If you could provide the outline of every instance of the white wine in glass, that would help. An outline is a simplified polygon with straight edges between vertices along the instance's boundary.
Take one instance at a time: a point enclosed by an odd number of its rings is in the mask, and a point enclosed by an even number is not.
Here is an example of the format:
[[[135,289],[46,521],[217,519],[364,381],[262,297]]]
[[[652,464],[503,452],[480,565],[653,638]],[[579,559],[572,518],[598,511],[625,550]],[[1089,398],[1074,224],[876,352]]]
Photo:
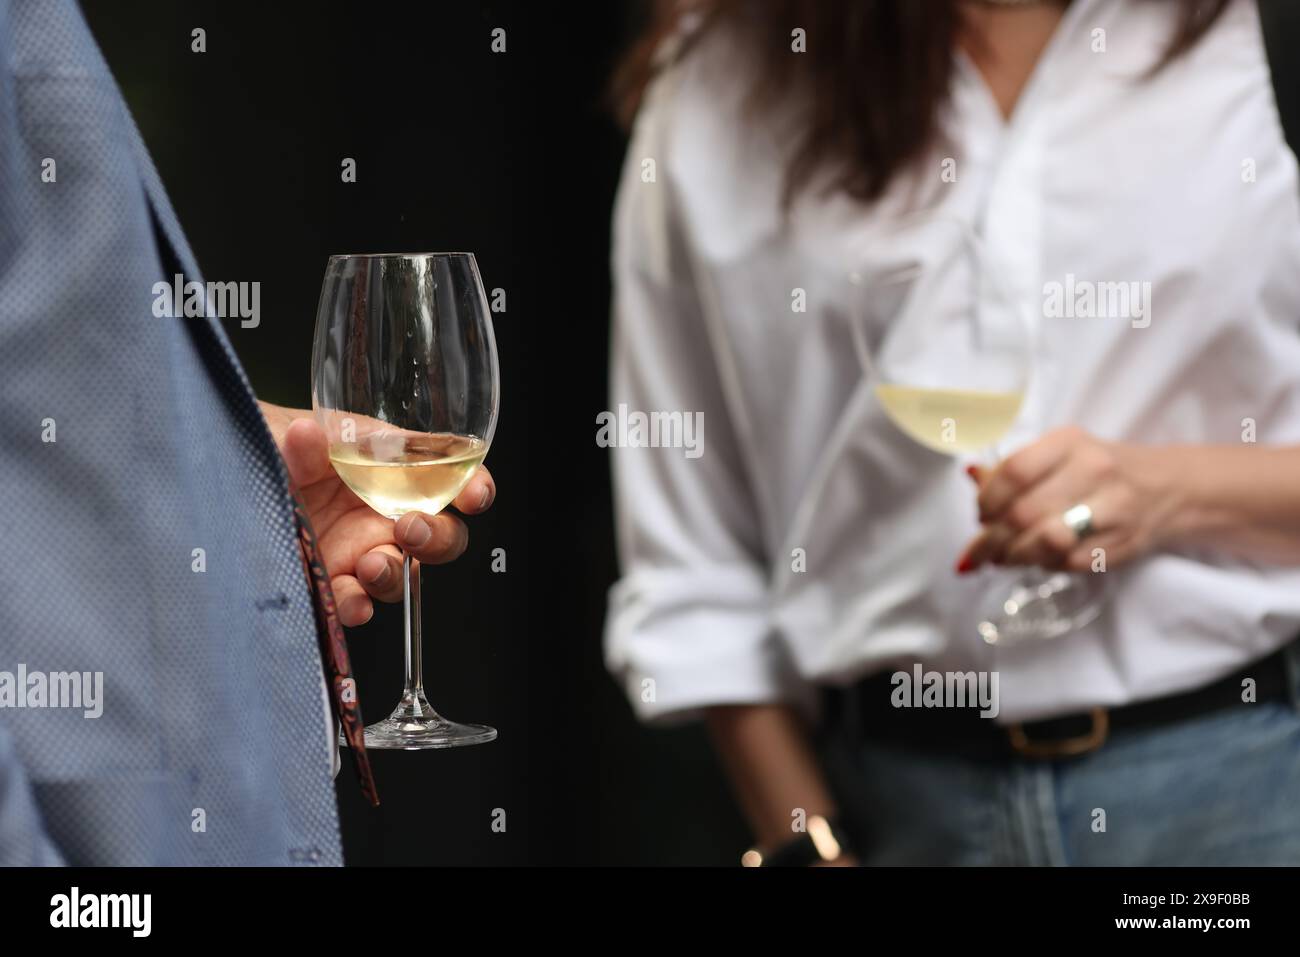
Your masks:
[[[995,465],[998,445],[1019,417],[1032,372],[1035,329],[1020,303],[1004,282],[971,227],[958,219],[939,216],[915,216],[901,223],[892,250],[915,249],[912,261],[887,268],[862,255],[849,274],[856,298],[850,321],[854,344],[878,401],[890,420],[914,441],[934,451],[953,456],[983,454]],[[1003,646],[1029,639],[1055,638],[1090,622],[1100,610],[1103,587],[1096,577],[1029,569],[986,573],[990,583],[974,629],[987,644]],[[872,308],[881,303],[898,303],[897,311]]]
[[[882,383],[875,386],[875,394],[892,421],[915,441],[936,451],[947,454],[976,453],[994,446],[1008,431],[1018,415],[1024,394],[1018,391],[988,391],[946,388],[928,388]]]
[[[486,445],[478,437],[443,434],[407,436],[401,432],[380,432],[370,433],[363,441],[353,444],[336,443],[330,447],[330,460],[342,481],[374,510],[389,518],[396,519],[411,511],[435,514],[450,504],[469,481],[486,455]]]

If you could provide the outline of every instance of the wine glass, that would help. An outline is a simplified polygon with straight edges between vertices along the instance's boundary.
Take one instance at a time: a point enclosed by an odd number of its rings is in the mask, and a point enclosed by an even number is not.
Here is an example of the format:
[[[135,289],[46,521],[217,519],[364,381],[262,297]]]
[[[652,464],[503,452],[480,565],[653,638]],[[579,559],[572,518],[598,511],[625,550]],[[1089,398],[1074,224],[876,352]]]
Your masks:
[[[989,466],[998,463],[997,444],[1016,423],[1032,377],[1036,329],[1025,307],[1012,291],[971,226],[955,217],[922,214],[904,218],[890,234],[890,254],[858,253],[850,277],[855,296],[850,325],[856,351],[876,397],[892,422],[912,439],[937,452],[955,456],[983,454]],[[1040,569],[993,570],[986,567],[984,597],[977,611],[976,631],[986,644],[1004,647],[1028,640],[1056,638],[1091,622],[1101,610],[1104,593],[1103,576],[1050,572]]]
[[[437,514],[464,488],[487,453],[495,427],[499,402],[497,357],[486,297],[474,256],[466,253],[336,255],[328,259],[317,313],[312,364],[313,409],[328,438],[331,463],[341,480],[377,513],[394,520],[411,510]],[[471,745],[495,740],[496,730],[483,724],[458,724],[442,717],[430,706],[423,689],[419,562],[404,555],[405,679],[401,700],[391,716],[364,729],[367,748],[416,750]]]

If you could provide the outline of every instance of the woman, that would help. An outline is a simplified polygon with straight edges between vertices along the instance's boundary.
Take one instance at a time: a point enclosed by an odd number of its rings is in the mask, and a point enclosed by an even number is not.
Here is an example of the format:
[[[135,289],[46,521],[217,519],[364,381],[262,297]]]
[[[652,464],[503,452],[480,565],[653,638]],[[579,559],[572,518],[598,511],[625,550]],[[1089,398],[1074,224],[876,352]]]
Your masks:
[[[618,449],[614,462],[623,577],[612,594],[606,657],[645,720],[706,719],[766,863],[1300,864],[1300,444],[1300,180],[1278,119],[1256,5],[1250,0],[1075,0],[1068,2],[710,2],[668,9],[623,78],[638,112],[616,211],[613,407],[702,414],[702,455],[665,447]],[[871,395],[854,352],[844,263],[864,247],[886,268],[900,223],[931,215],[964,221],[1006,272],[1037,326],[1034,378],[1008,456],[992,471],[924,449],[897,430]],[[1062,638],[997,648],[980,641],[970,627],[987,565],[1096,571],[1099,554],[1109,590],[1100,616]],[[1135,281],[1151,291],[1144,320],[1062,318],[1046,307],[1045,290],[1076,281]],[[902,708],[897,673],[996,677],[995,719],[961,708]]]

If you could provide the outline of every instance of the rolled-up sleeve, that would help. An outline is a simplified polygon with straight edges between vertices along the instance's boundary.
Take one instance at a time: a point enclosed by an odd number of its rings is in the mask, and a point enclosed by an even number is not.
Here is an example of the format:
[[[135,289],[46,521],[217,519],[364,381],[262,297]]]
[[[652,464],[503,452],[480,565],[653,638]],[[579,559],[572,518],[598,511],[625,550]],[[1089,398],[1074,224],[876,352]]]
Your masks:
[[[795,696],[799,684],[771,628],[759,511],[738,432],[729,413],[713,338],[707,328],[696,276],[676,208],[666,152],[666,93],[658,87],[639,117],[624,167],[614,219],[614,322],[611,369],[611,413],[620,417],[673,412],[700,426],[694,447],[612,447],[617,535],[622,577],[611,590],[605,637],[606,664],[621,681],[639,718],[658,721],[685,720],[707,705],[780,701]]]

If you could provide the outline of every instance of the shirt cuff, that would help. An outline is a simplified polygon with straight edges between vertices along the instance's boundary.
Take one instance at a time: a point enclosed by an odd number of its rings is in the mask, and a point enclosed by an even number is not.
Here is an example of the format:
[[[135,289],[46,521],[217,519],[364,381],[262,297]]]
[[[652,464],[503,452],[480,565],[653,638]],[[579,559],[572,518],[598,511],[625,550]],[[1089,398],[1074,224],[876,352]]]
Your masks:
[[[776,634],[767,611],[767,588],[758,570],[747,567],[726,566],[683,570],[645,569],[626,576],[611,589],[605,639],[606,665],[620,680],[640,720],[667,725],[698,719],[704,707],[726,704],[791,703],[809,708],[812,688],[799,678]]]

